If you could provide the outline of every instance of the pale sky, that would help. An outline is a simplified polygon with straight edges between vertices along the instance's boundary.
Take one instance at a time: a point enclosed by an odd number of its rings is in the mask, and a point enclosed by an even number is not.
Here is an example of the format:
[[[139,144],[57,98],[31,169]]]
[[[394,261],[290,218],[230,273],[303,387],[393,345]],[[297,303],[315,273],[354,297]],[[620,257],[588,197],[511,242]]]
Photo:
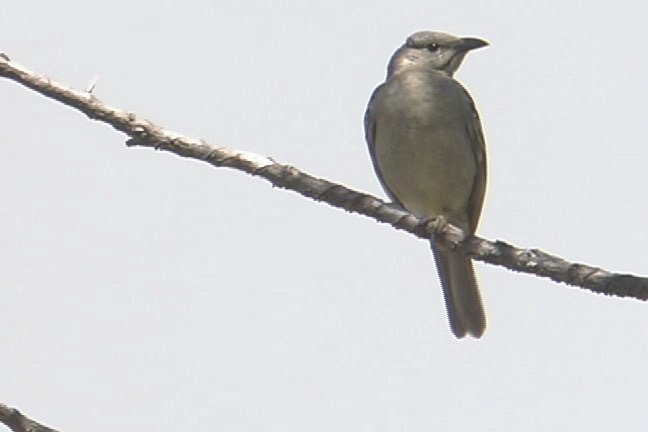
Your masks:
[[[152,150],[126,148],[122,134],[1,78],[0,205],[0,400],[63,432],[131,430],[162,431],[579,431],[644,430],[648,422],[644,391],[648,388],[648,305],[636,300],[611,298],[480,263],[476,264],[490,325],[481,340],[457,340],[450,334],[434,264],[427,244],[392,228],[274,188],[260,179]],[[486,134],[490,178],[479,234],[616,271],[648,275],[646,254],[648,91],[646,7],[638,1],[347,2],[188,1],[178,5],[160,0],[133,2],[4,2],[0,19],[0,50],[22,65],[80,90],[99,74],[95,94],[105,102],[139,114],[170,129],[218,145],[255,152],[384,198],[373,172],[363,137],[362,118],[371,91],[383,80],[388,57],[412,32],[428,29],[484,38],[492,45],[469,54],[457,76],[476,100]]]

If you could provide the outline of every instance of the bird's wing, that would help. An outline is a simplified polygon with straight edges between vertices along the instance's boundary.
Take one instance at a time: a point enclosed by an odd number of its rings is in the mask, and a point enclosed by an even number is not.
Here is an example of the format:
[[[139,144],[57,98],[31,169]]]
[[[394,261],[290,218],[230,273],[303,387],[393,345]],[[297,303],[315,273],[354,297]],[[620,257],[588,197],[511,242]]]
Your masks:
[[[385,85],[384,82],[374,90],[371,96],[365,113],[364,120],[365,138],[376,175],[383,189],[393,202],[402,207],[404,206],[399,202],[395,195],[390,189],[384,179],[377,161],[375,150],[375,140],[378,132],[377,128],[377,124],[374,111],[374,107],[381,102],[381,93]]]
[[[480,119],[473,100],[466,90],[464,89],[470,104],[470,113],[466,123],[471,140],[476,161],[476,166],[477,170],[473,186],[468,205],[468,216],[469,226],[471,234],[475,232],[478,224],[483,204],[486,189],[487,175],[487,163],[485,141]]]

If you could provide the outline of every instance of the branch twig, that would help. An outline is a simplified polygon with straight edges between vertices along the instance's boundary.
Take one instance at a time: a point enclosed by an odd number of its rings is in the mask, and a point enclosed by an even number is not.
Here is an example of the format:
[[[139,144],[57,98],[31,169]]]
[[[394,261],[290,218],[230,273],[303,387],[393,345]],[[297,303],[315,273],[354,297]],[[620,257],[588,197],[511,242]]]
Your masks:
[[[618,274],[584,264],[572,263],[536,249],[521,249],[500,241],[490,241],[474,236],[466,238],[460,229],[436,220],[423,220],[370,195],[349,189],[341,185],[307,174],[291,166],[277,163],[268,157],[211,145],[164,129],[134,114],[106,105],[90,93],[73,90],[45,77],[34,73],[10,61],[6,55],[0,55],[0,76],[10,79],[43,95],[79,110],[91,119],[106,123],[130,137],[126,142],[127,146],[141,146],[171,152],[177,155],[206,162],[214,166],[232,168],[266,179],[275,186],[294,191],[306,197],[355,213],[361,214],[392,226],[423,239],[433,238],[446,247],[460,250],[477,260],[505,267],[512,270],[532,274],[586,289],[602,294],[648,300],[648,278],[624,274]]]
[[[23,415],[19,410],[12,408],[0,403],[0,422],[10,428],[14,432],[57,432],[56,430],[43,425]]]

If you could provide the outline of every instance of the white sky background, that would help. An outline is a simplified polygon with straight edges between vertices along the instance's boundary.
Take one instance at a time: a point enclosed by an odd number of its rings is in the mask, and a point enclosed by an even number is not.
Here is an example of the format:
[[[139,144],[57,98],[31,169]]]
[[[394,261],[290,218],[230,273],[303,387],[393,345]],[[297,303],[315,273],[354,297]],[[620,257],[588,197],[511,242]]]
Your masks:
[[[425,242],[371,221],[273,188],[260,179],[146,149],[127,149],[121,134],[11,82],[0,79],[0,305],[0,400],[64,432],[128,430],[185,431],[475,431],[585,431],[640,430],[648,424],[645,395],[648,384],[648,306],[638,301],[609,298],[477,263],[490,323],[483,340],[455,340],[449,330],[432,258]],[[482,116],[490,159],[489,189],[479,234],[614,270],[647,275],[646,253],[648,97],[647,10],[639,1],[361,2],[187,2],[178,6],[160,2],[4,2],[0,19],[0,49],[17,62],[81,90],[97,74],[101,75],[95,94],[108,103],[137,113],[171,129],[216,144],[256,152],[361,190],[384,196],[373,174],[363,138],[362,119],[370,92],[382,80],[389,56],[414,30],[431,29],[486,38],[492,46],[469,54],[457,76],[474,96]]]

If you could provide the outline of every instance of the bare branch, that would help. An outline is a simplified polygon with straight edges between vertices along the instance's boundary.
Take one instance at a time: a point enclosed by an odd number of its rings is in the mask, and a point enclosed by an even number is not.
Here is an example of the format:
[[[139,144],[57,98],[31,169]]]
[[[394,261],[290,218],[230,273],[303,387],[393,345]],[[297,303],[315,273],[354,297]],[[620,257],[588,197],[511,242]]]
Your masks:
[[[10,61],[5,54],[0,59],[0,75],[32,89],[45,96],[77,109],[92,119],[106,123],[130,137],[125,143],[130,146],[142,146],[171,152],[180,156],[206,162],[214,166],[232,168],[266,179],[275,186],[294,191],[304,196],[354,213],[358,213],[382,222],[426,240],[432,238],[446,247],[460,250],[477,260],[505,267],[512,270],[537,275],[602,294],[648,300],[648,278],[624,274],[617,274],[584,264],[572,263],[536,249],[521,249],[500,241],[490,241],[474,236],[466,238],[460,229],[435,219],[422,220],[407,212],[370,195],[349,189],[341,185],[305,173],[291,166],[277,163],[267,157],[246,152],[219,147],[166,130],[134,114],[106,105],[90,93],[73,90],[47,78],[36,74]]]
[[[12,408],[0,403],[0,422],[10,428],[14,432],[57,432],[56,430],[38,423],[22,414],[19,410]]]

